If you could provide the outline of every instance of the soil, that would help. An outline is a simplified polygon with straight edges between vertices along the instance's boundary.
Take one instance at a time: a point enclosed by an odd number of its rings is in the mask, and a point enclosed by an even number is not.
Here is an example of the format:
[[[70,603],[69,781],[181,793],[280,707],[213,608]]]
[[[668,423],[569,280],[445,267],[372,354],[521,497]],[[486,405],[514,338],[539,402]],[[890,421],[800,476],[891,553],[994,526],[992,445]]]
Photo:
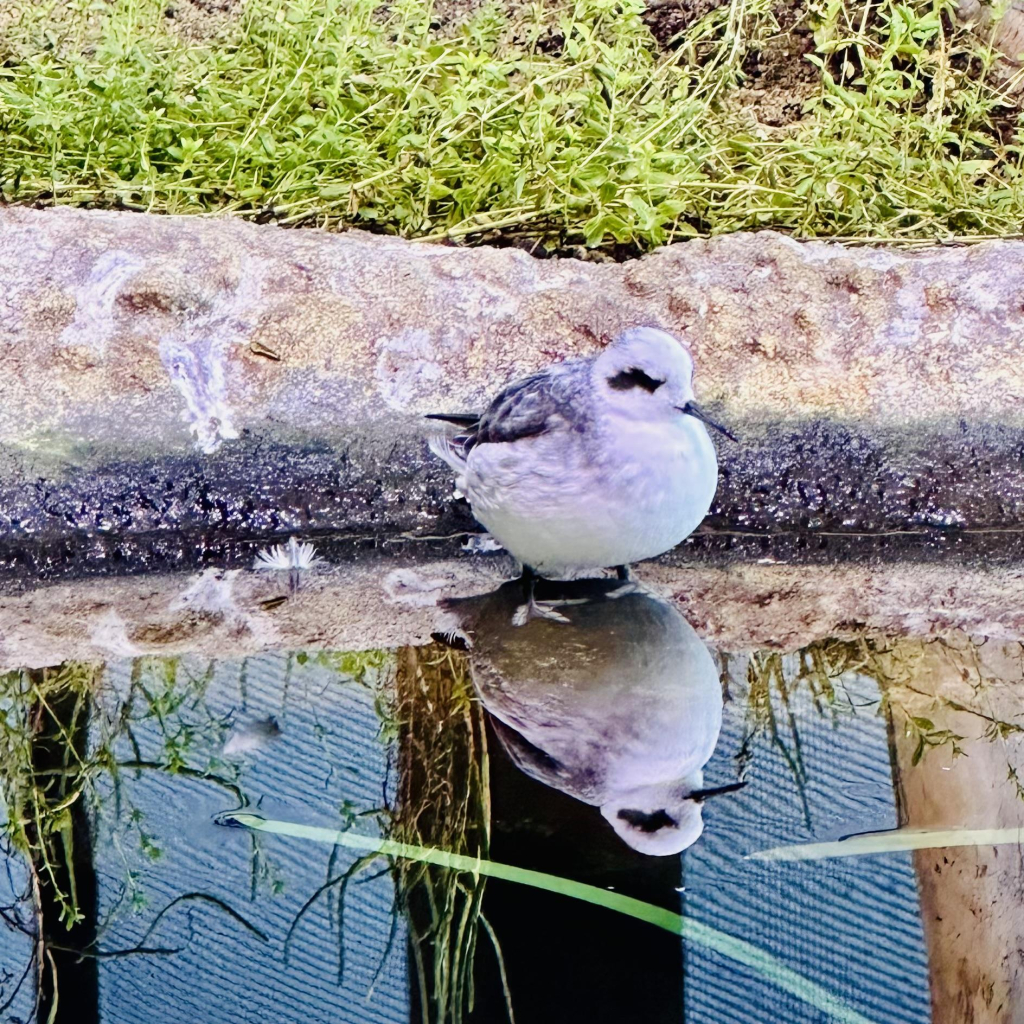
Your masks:
[[[818,71],[804,56],[814,50],[813,30],[807,23],[807,12],[804,0],[782,0],[773,11],[780,31],[766,39],[760,47],[749,51],[743,63],[743,71],[747,78],[745,85],[731,94],[730,100],[761,126],[784,127],[801,119],[804,103],[818,90]],[[712,11],[725,4],[729,0],[648,0],[645,22],[660,45],[665,48],[674,48],[681,33]]]
[[[665,48],[672,48],[678,40],[678,36],[696,22],[712,11],[727,4],[729,0],[648,0],[647,7],[643,19],[659,44]]]
[[[197,42],[213,39],[237,19],[241,12],[243,5],[242,0],[167,0],[164,10],[164,15],[167,25],[183,37]]]
[[[779,127],[797,121],[803,116],[803,104],[819,90],[819,70],[805,58],[815,50],[813,31],[807,23],[807,10],[801,0],[785,0],[775,8],[774,12],[780,31],[769,38],[759,50],[749,52],[743,66],[751,84],[736,95],[737,101],[748,107],[762,124]]]
[[[482,8],[487,5],[487,0],[434,0],[432,23],[436,30],[453,28],[469,20]],[[519,6],[514,3],[506,6]]]

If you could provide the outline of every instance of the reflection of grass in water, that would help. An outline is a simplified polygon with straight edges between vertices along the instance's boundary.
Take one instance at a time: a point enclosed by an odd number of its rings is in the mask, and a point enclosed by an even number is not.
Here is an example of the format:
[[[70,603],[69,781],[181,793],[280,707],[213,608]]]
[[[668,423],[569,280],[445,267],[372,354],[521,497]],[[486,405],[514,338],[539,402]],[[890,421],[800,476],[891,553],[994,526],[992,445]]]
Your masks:
[[[819,715],[829,715],[835,727],[843,717],[869,707],[875,714],[888,711],[897,684],[903,684],[912,677],[920,652],[920,645],[910,641],[892,643],[866,638],[852,640],[828,639],[811,644],[792,655],[785,656],[777,652],[758,652],[751,656],[747,669],[748,691],[748,727],[738,758],[743,770],[751,758],[753,741],[760,735],[767,735],[786,763],[797,785],[806,824],[811,828],[811,815],[807,792],[808,775],[804,762],[798,721],[793,709],[793,700],[803,687]],[[909,728],[915,730],[921,751],[961,739],[947,731],[938,729],[929,721],[908,716]],[[857,703],[843,681],[855,675],[873,680],[879,688],[880,699]],[[781,722],[776,706],[782,709]]]
[[[748,696],[748,726],[738,757],[742,772],[751,759],[753,742],[759,735],[767,735],[786,763],[797,785],[807,826],[811,828],[811,816],[806,791],[808,781],[797,720],[793,710],[793,699],[801,687],[805,687],[818,714],[830,714],[834,726],[843,712],[855,712],[857,706],[841,682],[842,677],[855,672],[878,680],[874,648],[868,640],[843,641],[832,639],[813,644],[786,658],[778,652],[759,652],[752,655],[747,666]],[[776,709],[776,703],[781,708],[782,722]]]
[[[55,669],[10,672],[0,676],[0,787],[4,816],[0,829],[6,844],[24,855],[29,872],[30,891],[21,896],[34,907],[35,921],[31,929],[17,917],[18,924],[33,940],[33,954],[23,977],[35,970],[36,1016],[40,1008],[44,975],[49,970],[53,1010],[57,1003],[57,977],[53,956],[44,941],[43,896],[57,909],[58,918],[68,930],[82,921],[75,876],[72,807],[81,799],[94,774],[103,767],[86,759],[84,748],[84,726],[98,666],[73,662]]]
[[[163,855],[161,835],[147,826],[145,809],[131,805],[124,781],[154,771],[214,784],[227,791],[235,807],[249,804],[239,782],[239,765],[223,760],[220,751],[234,718],[214,713],[207,704],[207,691],[214,674],[214,661],[145,657],[132,660],[127,691],[98,711],[96,702],[103,666],[79,665],[0,675],[0,811],[6,811],[6,824],[0,816],[0,838],[26,856],[32,887],[25,900],[35,908],[33,965],[41,978],[43,965],[54,963],[47,950],[67,948],[54,935],[54,922],[62,922],[69,930],[84,920],[75,882],[71,808],[77,804],[108,814],[118,823],[109,838],[124,867],[123,891],[100,921],[86,947],[74,950],[85,956],[115,956],[168,951],[149,949],[145,941],[132,950],[100,951],[99,944],[123,910],[140,913],[148,908],[144,877],[132,859],[141,856],[143,864],[158,862]],[[385,651],[292,654],[288,671],[309,661],[334,671],[341,682],[373,689],[385,740],[396,734],[392,710],[374,676],[394,657]],[[263,851],[261,837],[252,832],[251,898],[262,885],[275,896],[284,884]],[[256,935],[261,933],[234,910],[208,893],[182,893],[156,913],[150,931],[172,907],[184,900],[205,902],[238,921]],[[239,698],[246,704],[247,663],[239,665]],[[350,824],[357,814],[346,802],[339,808],[342,824]],[[369,862],[360,861],[346,873],[350,878]],[[125,839],[137,846],[135,855],[125,844]],[[343,901],[337,898],[339,923]]]
[[[903,722],[908,737],[916,739],[910,765],[917,765],[925,754],[932,749],[947,747],[952,758],[968,754],[963,748],[964,736],[935,724],[932,719],[948,718],[949,712],[976,719],[981,734],[972,736],[971,742],[1000,743],[1006,757],[1006,778],[1016,798],[1024,803],[1024,787],[1012,759],[1015,751],[1007,746],[1007,740],[1024,733],[1024,723],[1009,720],[996,712],[992,699],[1001,684],[1016,687],[1024,667],[1024,645],[1016,645],[1017,668],[1004,664],[1001,669],[992,669],[1000,660],[1000,647],[996,645],[995,661],[986,666],[982,645],[961,638],[960,642],[937,640],[930,642],[937,646],[934,651],[949,663],[941,673],[949,680],[958,680],[970,696],[957,692],[955,697],[927,685],[907,668],[924,656],[926,644],[904,642],[894,647],[898,667],[903,669],[902,676],[886,690],[888,707],[900,713],[894,720]],[[1006,654],[1014,645],[1001,650]],[[955,716],[950,724],[957,724]]]
[[[69,930],[85,922],[76,884],[73,811],[87,805],[98,809],[104,798],[96,785],[104,778],[112,784],[115,818],[124,822],[123,835],[135,835],[141,855],[152,862],[163,854],[155,836],[145,830],[142,809],[123,807],[122,773],[156,770],[211,782],[226,788],[241,805],[243,798],[230,768],[212,757],[203,762],[196,761],[196,740],[219,740],[227,724],[212,717],[203,704],[212,666],[198,676],[183,671],[178,659],[143,658],[133,662],[130,688],[112,720],[96,712],[95,698],[103,666],[73,663],[47,669],[15,671],[0,675],[0,795],[4,814],[0,829],[4,842],[26,857],[32,891],[24,895],[34,907],[33,952],[37,998],[41,995],[44,969],[48,967],[52,1008],[56,1006],[58,982],[52,950],[67,948],[53,938],[55,922]],[[85,956],[121,956],[142,950],[99,952],[96,946],[122,902],[138,913],[147,905],[118,834],[111,837],[125,864],[124,892],[103,922],[97,922],[89,946],[73,951]],[[144,754],[134,730],[142,719],[155,726],[159,747]],[[114,751],[119,740],[128,741],[133,756],[121,757]]]
[[[338,867],[343,849],[359,844],[339,842],[330,856],[324,882],[307,899],[294,919],[285,941],[286,958],[301,922],[321,899],[326,899],[330,918],[336,923],[339,982],[344,970],[343,924],[349,884],[374,877],[369,872],[382,861],[374,842],[436,847],[475,859],[487,857],[490,819],[487,753],[482,711],[474,697],[463,656],[439,644],[421,648],[407,648],[399,654],[394,676],[384,671],[395,659],[389,651],[329,652],[294,656],[299,665],[311,660],[373,690],[381,740],[397,749],[398,775],[394,807],[388,816],[390,840],[369,841],[368,852],[343,868]],[[485,879],[480,874],[445,870],[433,863],[394,858],[385,850],[395,882],[398,905],[408,921],[424,1024],[448,1024],[460,1021],[473,1004],[473,967],[479,930],[482,926],[494,945],[503,979],[504,969],[496,938],[481,911]],[[364,815],[379,816],[378,808],[360,815],[347,803],[340,808],[343,835]],[[388,942],[389,951],[397,933],[397,915]],[[254,841],[261,832],[251,830]]]
[[[753,741],[760,735],[768,735],[790,769],[799,790],[806,820],[810,826],[809,806],[806,797],[807,774],[802,755],[799,728],[792,709],[793,697],[804,686],[819,714],[830,714],[835,725],[843,714],[855,714],[866,708],[900,722],[912,744],[911,766],[916,765],[932,750],[947,749],[952,757],[962,756],[964,736],[932,720],[933,712],[920,713],[921,698],[932,702],[935,718],[945,709],[967,714],[984,721],[982,739],[991,743],[1024,733],[1024,725],[989,714],[943,695],[924,692],[917,684],[928,646],[936,643],[960,668],[965,680],[972,676],[974,694],[980,699],[991,681],[982,669],[975,645],[959,646],[940,640],[858,638],[853,640],[828,639],[813,644],[788,657],[776,652],[760,652],[751,656],[748,666],[748,728],[738,757],[743,769],[751,758]],[[854,674],[874,681],[879,689],[880,699],[857,703],[842,680]],[[1007,761],[1007,778],[1024,801],[1024,785],[1015,766]]]
[[[71,807],[79,800],[94,775],[106,767],[100,760],[85,757],[81,730],[88,712],[91,692],[99,670],[97,665],[69,663],[58,668],[7,673],[0,677],[0,787],[6,811],[4,833],[15,849],[28,856],[35,868],[35,884],[48,886],[50,899],[59,907],[59,919],[69,927],[80,921],[74,872]]]
[[[482,709],[474,698],[464,656],[438,644],[419,649],[407,648],[399,656],[394,714],[398,732],[399,770],[396,812],[392,838],[404,844],[442,849],[458,855],[485,858],[489,857],[490,811],[487,747]],[[412,950],[420,987],[423,1024],[461,1021],[473,1004],[473,968],[480,925],[494,944],[503,978],[504,969],[495,935],[481,912],[485,881],[482,876],[438,868],[426,863],[399,859],[395,866],[397,886],[408,915]]]

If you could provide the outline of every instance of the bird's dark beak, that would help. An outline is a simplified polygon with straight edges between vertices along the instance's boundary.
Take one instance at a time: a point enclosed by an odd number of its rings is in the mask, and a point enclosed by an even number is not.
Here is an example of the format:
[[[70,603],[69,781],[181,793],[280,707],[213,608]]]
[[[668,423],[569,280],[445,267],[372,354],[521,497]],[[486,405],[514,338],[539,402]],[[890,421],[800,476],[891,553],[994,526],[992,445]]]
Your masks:
[[[743,780],[718,787],[697,790],[691,793],[688,798],[698,803],[703,803],[707,798],[734,792],[743,788],[747,785],[747,781]]]
[[[683,414],[692,416],[721,433],[732,441],[736,442],[737,438],[727,429],[713,420],[705,413],[701,409],[694,401],[687,401],[683,407],[677,407]]]

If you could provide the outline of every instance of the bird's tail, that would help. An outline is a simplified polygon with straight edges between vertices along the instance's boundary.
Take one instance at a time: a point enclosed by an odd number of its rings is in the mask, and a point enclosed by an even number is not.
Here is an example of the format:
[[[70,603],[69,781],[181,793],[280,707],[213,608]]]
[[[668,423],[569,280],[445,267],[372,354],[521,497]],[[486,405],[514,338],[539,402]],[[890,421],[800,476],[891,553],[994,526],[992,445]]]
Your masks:
[[[466,468],[467,457],[472,444],[472,439],[480,420],[480,414],[476,413],[454,414],[427,414],[425,418],[429,420],[446,422],[463,428],[463,432],[453,435],[438,433],[432,434],[428,440],[431,451],[445,462],[460,476]]]

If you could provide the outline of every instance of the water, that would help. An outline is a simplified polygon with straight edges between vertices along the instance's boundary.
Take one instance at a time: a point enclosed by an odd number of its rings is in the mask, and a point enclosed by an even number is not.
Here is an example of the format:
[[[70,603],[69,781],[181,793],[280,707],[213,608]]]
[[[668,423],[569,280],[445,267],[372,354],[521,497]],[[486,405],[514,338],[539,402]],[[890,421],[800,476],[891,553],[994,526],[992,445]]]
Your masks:
[[[750,859],[752,853],[905,826],[990,828],[1020,824],[1021,647],[902,639],[823,642],[795,652],[717,650],[704,645],[672,604],[612,581],[542,589],[571,621],[510,625],[520,595],[515,585],[456,604],[447,642],[388,651],[274,653],[238,660],[127,658],[3,677],[4,797],[14,826],[0,879],[0,1020],[167,1024],[184,1020],[211,1022],[520,1022],[899,1022],[1015,1020],[1021,862],[1018,846],[975,845],[801,860]],[[411,856],[384,856],[345,845],[218,824],[237,813],[409,845]],[[424,863],[423,851],[437,849],[544,874],[511,880]],[[638,901],[627,908],[600,904],[619,895]],[[34,870],[16,845],[34,849]]]

